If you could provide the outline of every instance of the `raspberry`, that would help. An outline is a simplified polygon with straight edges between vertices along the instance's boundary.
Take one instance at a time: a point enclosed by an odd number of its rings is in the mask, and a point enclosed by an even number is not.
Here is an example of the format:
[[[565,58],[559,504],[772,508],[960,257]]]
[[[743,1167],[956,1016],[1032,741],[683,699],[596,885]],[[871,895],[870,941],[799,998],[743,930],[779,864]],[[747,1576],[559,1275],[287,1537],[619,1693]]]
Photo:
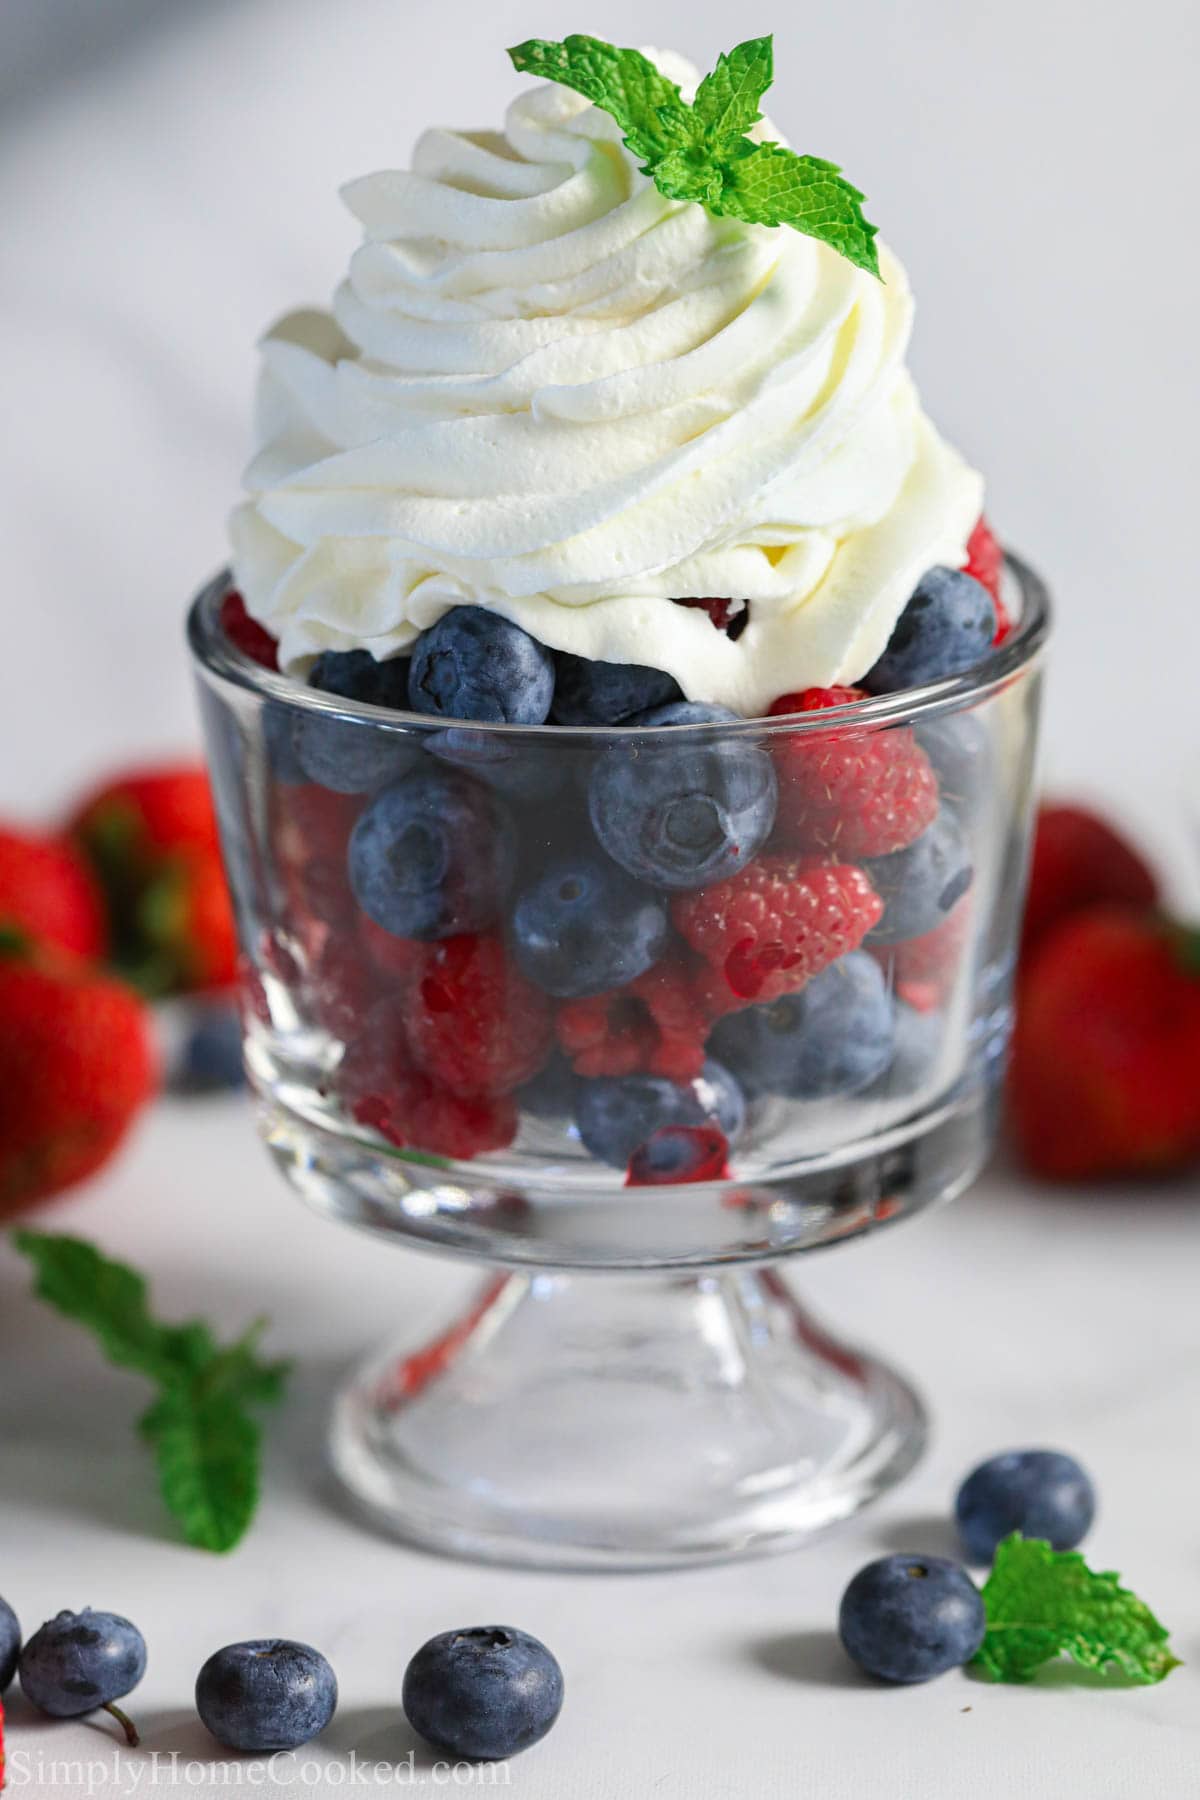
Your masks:
[[[339,1073],[339,1084],[345,1104],[359,1123],[376,1130],[398,1148],[411,1148],[460,1159],[507,1147],[517,1133],[517,1106],[507,1095],[499,1099],[451,1094],[413,1065],[404,1024],[406,1001],[397,996],[378,1002],[367,1017],[359,1037],[347,1048]]]
[[[399,937],[380,926],[366,914],[360,912],[357,924],[359,937],[372,964],[379,973],[388,976],[401,985],[410,984],[421,974],[432,947],[426,942]]]
[[[998,647],[1012,631],[1012,620],[1000,594],[1003,563],[1003,552],[985,517],[981,516],[968,540],[965,572],[981,583],[992,597],[996,610],[996,630],[993,642]]]
[[[323,1028],[336,1038],[344,1041],[354,1036],[378,992],[370,966],[353,943],[331,934],[327,938],[307,971],[306,990],[313,1015]]]
[[[220,606],[220,624],[226,635],[237,649],[261,666],[273,671],[278,669],[277,642],[266,629],[249,615],[242,595],[236,591],[227,593]]]
[[[749,621],[749,601],[717,597],[673,597],[673,604],[705,611],[715,629],[725,632],[733,642],[741,635]]]
[[[950,998],[968,936],[972,902],[969,894],[963,897],[940,924],[925,934],[873,952],[889,976],[899,997],[919,1012],[935,1011]]]
[[[711,968],[712,976],[695,988],[715,1013],[751,1003],[766,1002],[801,988],[813,975],[859,945],[881,916],[884,907],[864,871],[851,865],[827,864],[767,855],[726,881],[705,890],[677,896],[671,905],[675,926]]]
[[[779,740],[773,747],[779,775],[779,795],[775,834],[783,846],[837,855],[844,858],[886,855],[908,847],[932,822],[938,810],[938,782],[929,759],[908,728],[875,729],[835,725],[825,734],[799,733]],[[778,698],[770,707],[770,716],[805,714],[849,704],[866,697],[859,689],[834,687],[810,689]]]
[[[559,1041],[577,1074],[588,1077],[652,1073],[676,1081],[689,1081],[700,1073],[704,1063],[704,1044],[712,1018],[698,993],[688,964],[681,958],[665,960],[626,986],[598,995],[568,1002],[560,1007],[554,1024]]]
[[[409,999],[408,1034],[415,1062],[439,1083],[457,1094],[494,1096],[510,1092],[535,1075],[545,1062],[552,1040],[551,1003],[545,994],[528,982],[508,957],[499,936],[463,934],[432,944]]]

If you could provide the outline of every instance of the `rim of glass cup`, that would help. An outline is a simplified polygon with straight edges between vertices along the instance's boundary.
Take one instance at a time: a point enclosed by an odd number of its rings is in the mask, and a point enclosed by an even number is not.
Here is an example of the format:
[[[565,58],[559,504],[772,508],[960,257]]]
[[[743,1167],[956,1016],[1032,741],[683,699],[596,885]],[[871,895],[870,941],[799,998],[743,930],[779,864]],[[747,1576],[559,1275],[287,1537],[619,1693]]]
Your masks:
[[[286,674],[270,671],[239,650],[220,625],[220,606],[235,587],[230,569],[223,569],[201,589],[188,611],[187,632],[191,652],[205,674],[272,700],[311,711],[396,728],[453,729],[522,741],[628,739],[632,730],[643,736],[688,734],[725,736],[747,731],[757,736],[828,730],[842,724],[882,726],[964,709],[983,701],[1029,669],[1039,660],[1051,628],[1052,609],[1048,588],[1031,566],[1013,552],[1004,552],[1005,570],[1020,591],[1022,604],[1016,625],[1004,643],[967,671],[931,684],[802,714],[791,714],[649,728],[626,725],[529,725],[487,721],[453,720],[361,702],[315,690]]]

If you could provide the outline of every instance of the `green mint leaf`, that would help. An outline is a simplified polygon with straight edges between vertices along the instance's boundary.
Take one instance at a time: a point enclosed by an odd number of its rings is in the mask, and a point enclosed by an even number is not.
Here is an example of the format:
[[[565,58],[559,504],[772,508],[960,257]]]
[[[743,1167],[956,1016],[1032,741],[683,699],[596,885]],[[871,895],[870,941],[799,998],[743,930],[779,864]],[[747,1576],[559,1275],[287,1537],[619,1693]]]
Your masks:
[[[993,1681],[1026,1682],[1045,1663],[1065,1653],[1085,1669],[1116,1671],[1128,1681],[1141,1684],[1159,1683],[1178,1663],[1167,1645],[1168,1633],[1142,1601],[1121,1586],[1116,1573],[1092,1571],[1079,1552],[1055,1552],[1047,1542],[1015,1533],[998,1545],[993,1568],[982,1590],[988,1629],[973,1665]]]
[[[227,1551],[239,1541],[254,1514],[259,1490],[259,1429],[245,1409],[279,1402],[290,1365],[262,1360],[257,1351],[266,1321],[257,1321],[234,1343],[221,1347],[203,1320],[164,1326],[150,1313],[146,1280],[134,1269],[104,1257],[85,1240],[21,1230],[13,1234],[16,1247],[33,1262],[37,1273],[35,1292],[62,1313],[93,1332],[111,1362],[140,1373],[158,1385],[159,1395],[139,1421],[140,1434],[155,1448],[163,1496],[190,1543],[209,1550]]]
[[[719,144],[722,139],[741,136],[760,120],[759,100],[773,82],[773,39],[768,36],[745,41],[729,53],[722,53],[713,72],[700,83],[693,105],[693,111],[709,142]]]
[[[601,40],[574,33],[561,42],[533,39],[508,50],[514,68],[570,87],[615,118],[632,153],[652,163],[690,135],[690,115],[677,86],[660,73],[651,61],[635,49],[622,49]]]
[[[746,41],[719,58],[715,69],[700,84],[693,105],[685,104],[678,89],[642,53],[574,34],[560,41],[532,39],[508,51],[515,68],[570,87],[615,118],[632,153],[643,161],[643,171],[668,198],[701,204],[712,214],[770,226],[785,225],[825,242],[858,267],[879,276],[876,230],[861,211],[862,193],[844,178],[836,165],[773,143],[757,144],[744,135],[760,118],[758,103],[773,77],[773,43],[770,36]]]
[[[185,1386],[166,1391],[140,1422],[143,1433],[154,1447],[163,1497],[191,1545],[217,1553],[228,1552],[241,1540],[256,1511],[259,1494],[260,1433],[257,1426],[229,1392],[201,1394]]]
[[[199,1321],[179,1326],[162,1326],[149,1313],[146,1281],[133,1269],[104,1257],[88,1242],[78,1238],[20,1230],[13,1234],[15,1247],[33,1262],[36,1271],[35,1294],[96,1335],[110,1361],[163,1384],[184,1377],[203,1365],[215,1353],[215,1342],[208,1327]]]
[[[751,146],[750,152],[724,164],[720,198],[713,210],[753,223],[789,226],[825,242],[858,267],[878,276],[877,229],[865,219],[860,204],[864,196],[843,177],[835,164],[810,156],[802,156],[781,146],[769,143]]]

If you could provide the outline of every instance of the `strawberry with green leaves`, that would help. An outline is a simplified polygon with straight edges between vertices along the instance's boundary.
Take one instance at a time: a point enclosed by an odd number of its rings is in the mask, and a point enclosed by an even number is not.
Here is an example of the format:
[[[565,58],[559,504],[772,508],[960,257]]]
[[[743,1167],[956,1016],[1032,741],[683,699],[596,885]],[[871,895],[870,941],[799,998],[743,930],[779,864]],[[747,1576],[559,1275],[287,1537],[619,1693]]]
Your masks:
[[[75,814],[70,829],[95,870],[105,894],[112,923],[114,964],[140,990],[152,996],[225,987],[235,979],[236,941],[231,908],[220,859],[217,829],[208,777],[202,766],[188,764],[129,772],[94,792]]]
[[[87,1178],[107,1161],[155,1089],[156,1067],[148,1010],[132,990],[87,963],[0,926],[0,1217],[9,1216]]]
[[[106,948],[107,930],[103,897],[88,863],[73,843],[61,836],[0,827],[0,926],[9,925],[74,954],[91,959],[102,957]]]
[[[1067,918],[1043,939],[1022,974],[1010,1085],[1011,1114],[1019,1147],[1030,1170],[1055,1180],[1167,1174],[1200,1162],[1200,934],[1138,909],[1102,906]]]

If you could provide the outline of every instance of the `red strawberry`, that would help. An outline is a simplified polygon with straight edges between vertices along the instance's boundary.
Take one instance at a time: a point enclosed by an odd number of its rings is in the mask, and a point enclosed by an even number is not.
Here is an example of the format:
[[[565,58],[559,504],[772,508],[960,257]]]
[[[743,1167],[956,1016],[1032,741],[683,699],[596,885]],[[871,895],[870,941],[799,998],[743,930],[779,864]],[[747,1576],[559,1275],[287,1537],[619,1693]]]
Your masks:
[[[69,827],[102,871],[115,860],[123,866],[156,862],[162,853],[175,850],[218,850],[217,828],[207,773],[202,765],[192,763],[132,770],[102,785],[76,810]]]
[[[189,764],[134,771],[98,789],[76,813],[71,830],[96,871],[108,903],[115,965],[136,985],[153,995],[227,985],[233,981],[236,951],[233,918],[221,864],[215,817],[207,774],[201,766]]]
[[[1003,642],[1012,629],[1012,621],[1001,595],[1003,552],[985,517],[981,516],[974,529],[967,545],[967,559],[963,569],[983,585],[992,597],[996,607],[996,630],[993,642],[997,646]]]
[[[27,933],[85,958],[100,958],[105,951],[107,935],[103,898],[88,864],[68,839],[0,828],[0,924],[16,925]]]
[[[1022,979],[1010,1083],[1011,1114],[1020,1150],[1032,1171],[1055,1180],[1166,1173],[1200,1159],[1200,932],[1187,933],[1152,916],[1118,907],[1103,907],[1064,921],[1041,944]]]
[[[1150,909],[1158,902],[1158,880],[1134,846],[1101,817],[1084,808],[1066,805],[1042,805],[1037,818],[1021,948],[1022,957],[1028,957],[1042,939],[1064,918],[1098,903],[1114,903]]]
[[[80,960],[9,931],[0,933],[0,1218],[14,1213],[86,1178],[107,1160],[154,1089],[155,1063],[148,1010],[131,990]]]
[[[416,1063],[441,1086],[457,1094],[495,1096],[509,1093],[536,1074],[545,1062],[552,1042],[552,1005],[544,992],[531,984],[510,959],[499,936],[463,934],[432,944],[410,993],[406,1023],[409,1043]]]
[[[702,891],[677,895],[671,906],[676,929],[714,971],[708,997],[713,1012],[733,1010],[742,1005],[768,1001],[802,987],[809,978],[850,950],[855,950],[882,915],[883,904],[863,871],[851,865],[813,863],[781,856],[763,856],[730,879]]]
[[[126,965],[135,984],[152,995],[228,987],[236,981],[237,937],[228,891],[220,861],[210,853],[170,857],[139,895],[136,910],[139,944]]]
[[[220,623],[227,636],[240,651],[258,664],[275,672],[278,668],[277,654],[278,642],[265,628],[250,616],[241,594],[235,591],[227,594],[222,602],[220,610]]]
[[[885,855],[909,847],[933,821],[938,809],[938,782],[927,755],[908,728],[876,729],[841,725],[820,733],[798,732],[772,745],[780,780],[776,834],[781,846],[832,855],[845,859]],[[850,704],[867,697],[860,689],[814,688],[780,697],[769,708],[770,716],[805,714]]]

